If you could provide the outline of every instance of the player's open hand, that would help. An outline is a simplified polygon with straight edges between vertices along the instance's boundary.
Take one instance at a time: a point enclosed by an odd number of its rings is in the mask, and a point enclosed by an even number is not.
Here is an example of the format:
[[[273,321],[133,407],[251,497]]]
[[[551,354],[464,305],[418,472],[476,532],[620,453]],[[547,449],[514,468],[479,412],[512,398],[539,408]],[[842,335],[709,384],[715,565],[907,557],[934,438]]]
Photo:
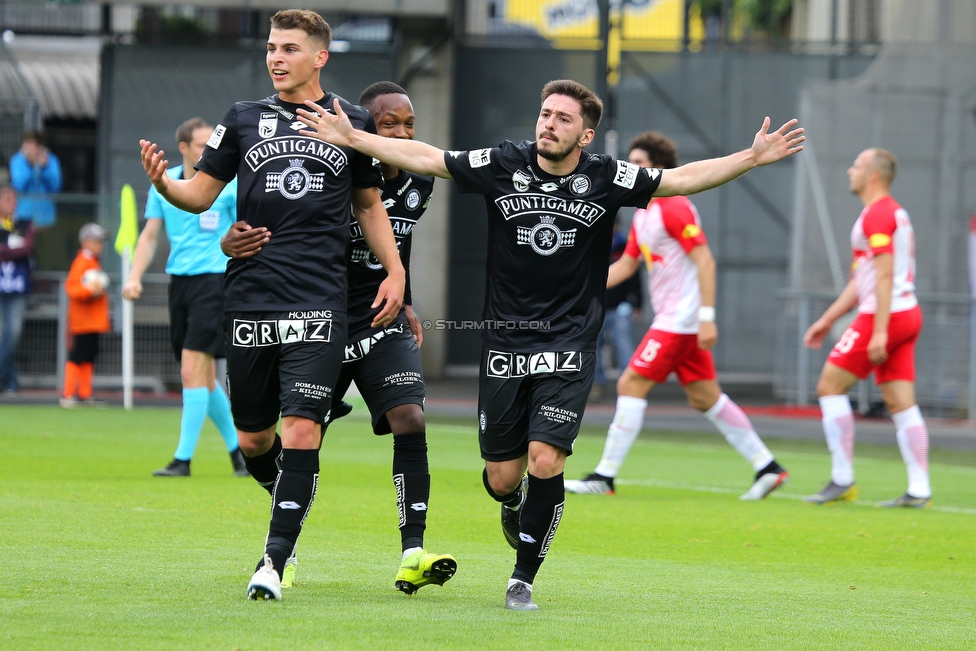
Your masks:
[[[812,349],[820,349],[826,336],[832,327],[832,323],[828,322],[823,319],[819,319],[807,329],[804,335],[803,342],[806,347]]]
[[[309,129],[298,132],[302,135],[314,137],[339,146],[351,146],[351,136],[354,129],[346,114],[342,111],[337,98],[333,105],[334,115],[324,108],[314,102],[306,100],[305,103],[308,109],[299,108],[297,112],[299,120],[309,127]]]
[[[122,288],[122,296],[127,300],[133,301],[139,299],[143,290],[143,286],[140,280],[130,278]]]
[[[222,252],[229,257],[237,259],[252,257],[257,254],[270,239],[271,234],[266,227],[252,227],[244,221],[236,221],[230,228],[220,241]]]
[[[718,338],[717,325],[713,322],[706,322],[700,322],[698,336],[698,348],[701,350],[708,350],[716,345]]]
[[[371,307],[374,309],[378,307],[383,306],[372,322],[370,327],[379,327],[388,325],[399,313],[402,305],[404,290],[404,277],[400,276],[389,276],[381,283],[375,299]]]
[[[767,115],[764,120],[761,128],[756,135],[751,149],[757,165],[765,165],[776,162],[798,152],[803,149],[802,143],[805,139],[803,128],[794,128],[798,123],[798,119],[792,119],[773,132],[769,133],[770,119]]]
[[[159,149],[156,144],[146,140],[140,140],[142,164],[150,180],[159,192],[163,192],[168,181],[168,177],[166,173],[168,162],[164,157],[164,151]]]
[[[870,360],[874,365],[882,365],[888,358],[887,346],[888,340],[888,336],[887,332],[874,332],[868,344],[867,353]]]
[[[411,332],[414,336],[418,346],[421,347],[423,342],[423,330],[420,322],[412,306],[413,305],[404,305],[405,315]]]

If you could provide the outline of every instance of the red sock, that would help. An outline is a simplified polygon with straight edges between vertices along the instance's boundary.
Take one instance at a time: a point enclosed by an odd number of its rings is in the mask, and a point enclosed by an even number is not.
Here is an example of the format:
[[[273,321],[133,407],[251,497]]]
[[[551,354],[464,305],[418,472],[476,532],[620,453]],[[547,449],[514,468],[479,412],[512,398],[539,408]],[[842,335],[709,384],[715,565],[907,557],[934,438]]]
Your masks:
[[[79,365],[79,380],[78,397],[82,400],[86,400],[92,396],[93,363],[86,362]]]
[[[78,365],[73,362],[67,361],[65,368],[64,384],[62,396],[66,398],[75,395],[77,387],[79,371]]]

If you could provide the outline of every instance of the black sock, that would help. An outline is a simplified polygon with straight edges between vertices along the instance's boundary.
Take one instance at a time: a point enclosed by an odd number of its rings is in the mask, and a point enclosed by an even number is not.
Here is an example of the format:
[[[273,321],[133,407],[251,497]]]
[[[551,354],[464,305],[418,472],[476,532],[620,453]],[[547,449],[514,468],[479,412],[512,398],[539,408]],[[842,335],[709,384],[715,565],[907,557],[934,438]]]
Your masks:
[[[393,480],[396,491],[402,547],[403,551],[415,547],[423,547],[423,542],[430,491],[430,479],[425,431],[393,435]]]
[[[501,503],[508,507],[516,510],[522,505],[523,495],[521,488],[521,482],[514,491],[506,495],[499,495],[494,492],[490,485],[488,478],[487,469],[483,469],[483,480],[484,486],[489,495],[496,501]]]
[[[302,529],[302,525],[313,503],[317,486],[319,466],[319,454],[317,450],[283,449],[281,471],[272,495],[272,512],[266,544],[265,553],[271,557],[275,570],[281,575],[285,562],[292,552]]]
[[[521,509],[520,522],[520,539],[518,544],[517,559],[512,578],[532,584],[537,573],[548,551],[562,516],[564,505],[564,496],[563,473],[547,479],[542,479],[529,474],[527,497]]]
[[[274,441],[270,449],[264,453],[254,457],[244,456],[245,466],[250,474],[257,482],[261,486],[271,494],[273,494],[274,485],[280,469],[280,458],[282,451],[282,445],[280,437],[276,432]]]
[[[774,459],[766,466],[755,474],[757,480],[761,477],[766,474],[779,474],[785,472],[785,469],[780,466]]]

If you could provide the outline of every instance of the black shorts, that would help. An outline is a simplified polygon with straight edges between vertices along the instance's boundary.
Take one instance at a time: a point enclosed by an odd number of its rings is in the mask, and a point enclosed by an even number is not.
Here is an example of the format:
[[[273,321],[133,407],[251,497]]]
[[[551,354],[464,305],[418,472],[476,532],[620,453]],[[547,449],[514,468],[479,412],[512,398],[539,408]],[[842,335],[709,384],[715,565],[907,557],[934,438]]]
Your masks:
[[[223,273],[187,276],[172,275],[168,290],[169,304],[171,346],[177,361],[181,360],[181,354],[184,349],[206,353],[214,357],[226,357],[226,350],[222,328],[223,304]]]
[[[71,341],[71,346],[68,358],[69,361],[76,364],[89,363],[95,363],[99,350],[100,333],[72,334]]]
[[[353,380],[356,384],[370,411],[374,434],[381,435],[391,433],[392,429],[386,416],[387,412],[395,407],[406,404],[424,405],[425,391],[419,348],[407,325],[398,324],[364,339],[348,343],[345,348],[345,358],[336,387],[335,400],[341,400]]]
[[[227,381],[233,417],[237,428],[246,432],[259,432],[275,425],[280,416],[296,416],[322,423],[327,418],[342,360],[346,329],[346,315],[330,310],[284,312],[227,312],[224,316],[227,351]]]
[[[575,351],[520,353],[484,349],[479,376],[479,438],[483,460],[506,461],[522,457],[528,452],[529,441],[540,441],[562,449],[571,455],[594,376],[595,353]]]

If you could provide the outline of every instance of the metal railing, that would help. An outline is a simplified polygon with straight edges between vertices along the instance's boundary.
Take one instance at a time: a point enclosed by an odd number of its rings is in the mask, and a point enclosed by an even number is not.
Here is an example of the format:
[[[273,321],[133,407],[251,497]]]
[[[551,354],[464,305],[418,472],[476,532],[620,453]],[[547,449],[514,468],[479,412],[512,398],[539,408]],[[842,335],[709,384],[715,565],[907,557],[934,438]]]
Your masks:
[[[33,277],[33,291],[28,297],[17,360],[19,383],[22,388],[60,389],[63,385],[63,374],[68,352],[66,274],[61,272],[36,272]],[[180,367],[172,352],[170,343],[167,290],[169,279],[165,274],[148,274],[143,278],[144,294],[134,305],[135,370],[134,389],[159,394],[180,385]],[[93,383],[97,389],[122,389],[121,350],[121,311],[120,278],[118,274],[109,274],[112,282],[109,291],[113,330],[102,335]]]
[[[966,294],[931,294],[918,295],[924,318],[924,325],[916,347],[916,398],[919,404],[937,415],[976,417],[976,322],[973,318],[974,300]],[[775,351],[774,394],[794,404],[809,404],[815,401],[817,380],[831,348],[848,324],[848,320],[839,320],[819,351],[808,349],[803,344],[803,336],[806,330],[837,297],[833,293],[786,290],[778,294],[784,301],[784,308],[778,325]],[[870,376],[852,391],[861,412],[866,412],[870,404],[880,400],[880,391]],[[857,313],[851,312],[849,319]]]

